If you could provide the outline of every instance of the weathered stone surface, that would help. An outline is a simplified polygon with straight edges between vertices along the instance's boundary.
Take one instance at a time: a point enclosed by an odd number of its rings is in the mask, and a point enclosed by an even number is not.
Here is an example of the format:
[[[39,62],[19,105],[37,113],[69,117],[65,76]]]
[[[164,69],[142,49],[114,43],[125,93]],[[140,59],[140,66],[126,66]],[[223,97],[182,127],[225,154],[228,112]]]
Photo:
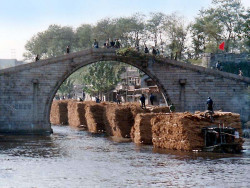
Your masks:
[[[222,72],[163,58],[157,58],[152,65],[152,61],[148,61],[147,66],[145,66],[145,61],[134,57],[117,56],[113,49],[92,49],[79,52],[26,64],[11,68],[0,70],[0,132],[18,132],[22,131],[35,132],[51,132],[50,119],[50,110],[53,98],[56,92],[65,79],[74,72],[83,66],[100,61],[117,61],[127,63],[138,68],[147,74],[153,79],[168,102],[172,102],[175,106],[177,111],[189,111],[193,112],[197,110],[204,111],[206,107],[206,99],[209,95],[214,101],[216,110],[230,111],[240,113],[242,120],[246,121],[250,119],[250,102],[246,90],[250,83],[250,78],[242,77],[228,73]]]

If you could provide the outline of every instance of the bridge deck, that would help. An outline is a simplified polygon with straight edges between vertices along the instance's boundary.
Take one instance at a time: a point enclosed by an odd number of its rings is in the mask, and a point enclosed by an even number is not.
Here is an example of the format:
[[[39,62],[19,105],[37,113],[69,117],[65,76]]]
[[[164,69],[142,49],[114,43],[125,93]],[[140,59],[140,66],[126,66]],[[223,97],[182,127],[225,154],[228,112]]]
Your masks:
[[[33,62],[4,69],[0,70],[0,75],[3,74],[13,73],[16,72],[33,68],[42,66],[59,62],[68,60],[72,60],[72,63],[74,63],[74,58],[80,57],[88,55],[99,56],[101,61],[101,59],[108,60],[116,59],[119,60],[121,56],[117,55],[116,52],[117,49],[103,49],[99,48],[101,49],[88,49],[81,51],[68,54],[37,61],[38,62]],[[157,57],[156,62],[169,64],[198,72],[210,75],[213,75],[222,77],[235,80],[249,84],[250,84],[250,78],[226,72],[220,71],[191,64],[168,59],[161,57]],[[153,56],[147,55],[145,55],[145,60]],[[134,57],[125,56],[125,57],[133,59]],[[139,52],[138,55],[140,54]]]

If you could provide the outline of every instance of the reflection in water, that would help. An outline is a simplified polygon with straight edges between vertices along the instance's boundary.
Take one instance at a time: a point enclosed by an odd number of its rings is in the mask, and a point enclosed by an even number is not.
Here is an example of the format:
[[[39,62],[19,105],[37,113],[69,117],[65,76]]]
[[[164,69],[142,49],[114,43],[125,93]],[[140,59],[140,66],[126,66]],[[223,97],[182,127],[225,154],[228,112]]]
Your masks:
[[[0,187],[106,187],[194,187],[247,187],[250,182],[247,177],[249,173],[250,155],[250,140],[246,141],[244,146],[246,150],[241,154],[234,155],[230,154],[225,154],[184,152],[169,150],[155,149],[148,145],[144,146],[136,145],[132,143],[127,139],[107,138],[102,135],[94,135],[84,131],[75,130],[68,127],[54,127],[54,134],[50,136],[24,136],[0,135]]]
[[[0,148],[1,154],[7,154],[10,156],[15,156],[28,157],[37,158],[42,157],[47,158],[58,157],[60,154],[59,149],[60,149],[53,141],[54,138],[51,136],[41,136],[35,135],[37,136],[25,135],[1,135],[0,138],[0,144],[1,142]]]

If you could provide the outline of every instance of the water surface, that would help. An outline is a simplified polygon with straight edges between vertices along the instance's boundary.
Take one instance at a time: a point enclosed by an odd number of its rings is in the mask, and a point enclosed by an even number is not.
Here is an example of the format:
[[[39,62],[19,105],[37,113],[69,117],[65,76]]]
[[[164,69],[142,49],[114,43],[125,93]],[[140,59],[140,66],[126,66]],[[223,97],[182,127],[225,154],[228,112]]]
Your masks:
[[[241,154],[226,154],[202,153],[167,151],[159,149],[153,149],[152,146],[140,146],[130,142],[116,142],[101,135],[97,136],[84,131],[75,130],[68,127],[59,127],[53,126],[54,134],[50,136],[22,136],[0,135],[0,187],[8,188],[11,187],[25,188],[30,187],[53,187],[57,188],[92,187],[238,187],[248,187],[250,184],[249,173],[250,175],[250,140],[246,140],[244,146],[246,150]]]

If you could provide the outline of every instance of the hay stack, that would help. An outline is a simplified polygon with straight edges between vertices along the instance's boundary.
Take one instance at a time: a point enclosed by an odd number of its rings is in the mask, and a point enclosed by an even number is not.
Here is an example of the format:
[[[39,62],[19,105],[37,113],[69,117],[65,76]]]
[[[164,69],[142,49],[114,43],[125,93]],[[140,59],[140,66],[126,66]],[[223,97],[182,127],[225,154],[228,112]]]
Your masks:
[[[204,145],[203,134],[202,136],[201,129],[205,127],[213,125],[217,125],[220,123],[224,123],[225,127],[232,127],[237,128],[241,135],[242,133],[239,114],[230,113],[224,112],[215,112],[214,117],[215,122],[211,122],[208,118],[205,117],[203,112],[198,112],[193,114],[186,112],[184,113],[180,113],[164,114],[158,115],[151,120],[152,126],[153,139],[153,143],[154,147],[165,148],[179,150],[192,150],[201,149]],[[240,138],[238,143],[242,144],[242,140]]]
[[[85,116],[85,109],[86,103],[84,102],[70,101],[68,104],[68,121],[70,126],[77,127],[87,127],[87,124]]]
[[[106,106],[105,111],[105,115],[104,120],[105,118],[105,124],[106,132],[108,136],[113,136],[126,138],[130,137],[130,130],[134,123],[134,119],[133,115],[129,106],[125,105],[120,105],[110,104]]]
[[[104,118],[104,113],[105,105],[94,103],[87,103],[86,107],[85,108],[86,111],[85,116],[87,124],[88,130],[93,133],[97,133],[104,132],[105,130],[105,126],[103,116]]]
[[[67,125],[68,123],[68,112],[67,108],[68,100],[62,100],[60,101],[54,100],[51,107],[50,116],[50,122],[55,125]]]
[[[170,113],[170,110],[168,106],[163,106],[165,107],[153,107],[151,110],[151,112],[156,113]]]
[[[134,125],[131,130],[131,134],[130,134],[133,141],[134,142],[138,144],[140,143],[145,144],[152,144],[152,129],[151,120],[154,116],[155,118],[155,114],[149,113],[145,114],[139,114],[136,116]]]
[[[136,102],[132,103],[125,103],[124,105],[130,108],[132,114],[134,118],[135,118],[137,114],[142,113],[150,113],[150,110],[148,109],[142,109],[140,105],[140,103],[135,103]]]

